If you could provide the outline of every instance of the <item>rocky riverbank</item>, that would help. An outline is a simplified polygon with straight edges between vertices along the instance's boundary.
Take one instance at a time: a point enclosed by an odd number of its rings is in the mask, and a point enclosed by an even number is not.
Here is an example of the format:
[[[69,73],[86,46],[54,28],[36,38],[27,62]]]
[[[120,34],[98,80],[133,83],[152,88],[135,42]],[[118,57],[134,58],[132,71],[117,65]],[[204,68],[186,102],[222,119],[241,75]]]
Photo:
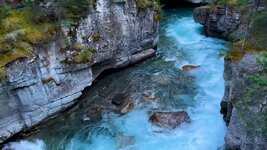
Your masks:
[[[253,52],[248,52],[239,60],[233,60],[231,54],[225,59],[224,77],[225,81],[225,92],[224,97],[221,103],[221,111],[228,126],[227,132],[225,136],[225,149],[246,150],[250,149],[253,150],[260,150],[267,149],[267,140],[260,134],[256,131],[259,131],[261,127],[259,124],[254,126],[252,130],[248,129],[249,119],[251,122],[256,121],[257,116],[249,115],[241,110],[245,108],[258,115],[260,115],[263,110],[267,109],[266,104],[266,95],[260,91],[256,91],[255,95],[263,94],[263,96],[258,99],[261,103],[256,104],[256,103],[246,106],[242,105],[247,98],[250,101],[257,101],[252,99],[252,97],[247,97],[247,90],[253,83],[251,80],[252,77],[259,75],[263,73],[262,67],[256,62],[259,57],[259,53]],[[238,30],[239,27],[244,26],[241,22],[241,14],[236,11],[225,6],[217,5],[219,6],[204,6],[196,8],[194,12],[194,21],[203,25],[204,25],[204,30],[207,36],[215,37],[224,39],[229,40],[232,33]],[[240,53],[241,53],[241,47],[239,49]]]
[[[96,4],[96,11],[81,20],[79,25],[76,29],[75,35],[78,45],[75,47],[89,47],[94,50],[93,60],[85,63],[70,63],[71,58],[77,53],[66,46],[64,40],[66,36],[64,30],[57,33],[57,38],[53,41],[41,46],[35,46],[36,56],[34,59],[27,58],[18,60],[8,65],[6,69],[6,80],[0,81],[0,102],[1,106],[0,111],[0,143],[4,141],[13,135],[23,130],[27,130],[47,118],[52,116],[74,104],[76,100],[80,97],[84,88],[89,87],[99,74],[107,69],[124,67],[128,65],[136,63],[155,55],[155,49],[158,39],[158,35],[159,23],[155,16],[159,14],[151,7],[139,10],[134,0],[98,0]]]
[[[194,10],[194,18],[195,22],[199,23],[203,25],[204,25],[204,30],[207,36],[215,37],[220,38],[227,40],[228,40],[230,35],[235,31],[236,31],[240,23],[240,14],[236,11],[234,9],[230,9],[227,7],[220,5],[218,6],[214,6],[214,8],[211,7],[213,6],[203,6],[199,7]]]
[[[258,134],[252,133],[248,131],[247,126],[244,120],[245,117],[251,121],[255,121],[256,117],[250,116],[245,115],[241,112],[240,107],[245,107],[240,104],[236,101],[243,100],[246,94],[245,91],[251,84],[251,77],[258,74],[262,74],[262,69],[256,61],[260,54],[254,53],[247,53],[241,61],[237,62],[225,60],[225,69],[224,73],[225,85],[225,94],[223,99],[221,103],[221,112],[223,113],[225,121],[228,123],[228,129],[225,137],[226,143],[226,149],[256,150],[260,150],[267,149],[267,140]],[[253,112],[259,113],[263,109],[267,109],[266,105],[266,97],[261,97],[260,100],[263,103],[259,105],[251,105],[250,108]],[[254,129],[259,128],[255,126]]]

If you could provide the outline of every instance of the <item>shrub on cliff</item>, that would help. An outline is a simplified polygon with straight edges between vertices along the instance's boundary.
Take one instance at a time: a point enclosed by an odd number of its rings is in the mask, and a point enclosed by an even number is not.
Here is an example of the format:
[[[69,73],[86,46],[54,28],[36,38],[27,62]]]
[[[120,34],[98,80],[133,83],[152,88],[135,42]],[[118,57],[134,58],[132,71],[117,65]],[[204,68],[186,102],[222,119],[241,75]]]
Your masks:
[[[136,5],[139,10],[143,10],[150,7],[154,9],[155,13],[154,15],[154,19],[155,21],[159,21],[161,19],[162,13],[162,7],[159,0],[137,0],[136,3]]]
[[[258,63],[261,65],[264,72],[260,75],[256,75],[251,77],[250,80],[250,86],[247,87],[244,92],[244,98],[237,103],[238,105],[239,115],[240,113],[241,118],[245,123],[247,131],[251,134],[261,135],[267,138],[267,107],[265,103],[266,99],[267,87],[267,52],[262,52],[261,56],[262,57],[258,59]]]

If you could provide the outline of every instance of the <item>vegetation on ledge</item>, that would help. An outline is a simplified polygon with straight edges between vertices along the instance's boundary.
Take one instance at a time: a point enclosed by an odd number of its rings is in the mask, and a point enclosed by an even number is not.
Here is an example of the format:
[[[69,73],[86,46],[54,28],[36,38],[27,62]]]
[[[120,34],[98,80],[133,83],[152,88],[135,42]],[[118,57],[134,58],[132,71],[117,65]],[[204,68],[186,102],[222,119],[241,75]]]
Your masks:
[[[78,20],[86,15],[90,11],[89,8],[92,8],[95,4],[97,0],[86,0],[82,1],[68,0],[22,0],[20,1],[6,1],[12,4],[8,4],[4,1],[0,3],[0,68],[0,78],[3,78],[5,75],[5,67],[10,63],[18,59],[28,57],[33,57],[35,52],[34,51],[34,45],[38,44],[39,45],[51,41],[54,37],[57,30],[61,27],[65,27],[70,29],[78,24]],[[79,48],[77,44],[73,47]]]
[[[267,82],[267,28],[267,0],[258,0],[253,1],[245,0],[215,0],[213,5],[223,5],[228,7],[228,8],[237,10],[241,15],[241,23],[238,29],[230,36],[231,42],[229,45],[229,51],[225,53],[223,51],[220,55],[231,61],[240,61],[246,53],[252,51],[260,53],[260,57],[257,61],[262,68],[262,72],[256,75],[250,76],[245,88],[243,92],[243,98],[237,100],[235,99],[230,100],[237,106],[238,113],[241,119],[244,121],[247,132],[253,135],[260,135],[267,139],[267,113],[266,104]]]
[[[159,21],[161,19],[162,13],[162,7],[159,0],[137,0],[136,3],[138,9],[141,10],[151,7],[155,10],[156,14],[154,14],[154,20]]]
[[[92,61],[93,59],[93,53],[96,51],[94,50],[95,49],[89,48],[87,49],[78,55],[77,55],[73,58],[73,62],[75,63],[79,63],[77,64],[82,63],[87,63]]]
[[[239,12],[240,14],[240,24],[237,30],[231,34],[229,38],[232,43],[229,47],[230,51],[227,55],[229,59],[230,60],[237,61],[241,60],[244,54],[249,51],[253,51],[260,52],[267,49],[267,27],[266,29],[267,21],[267,0],[252,1],[246,0],[214,0],[212,4],[213,5],[217,6],[218,5],[224,5],[231,9],[233,9]]]
[[[244,94],[244,98],[237,103],[238,105],[238,109],[240,113],[241,118],[245,121],[247,131],[252,134],[259,134],[267,138],[267,123],[266,125],[267,119],[267,111],[265,102],[263,102],[267,99],[265,99],[267,91],[267,52],[262,52],[262,56],[259,60],[258,58],[258,63],[261,65],[264,72],[260,75],[256,75],[251,77],[250,79],[251,85],[245,89]],[[251,107],[257,107],[257,111],[253,111],[255,108],[252,109]],[[253,120],[250,119],[253,118]]]

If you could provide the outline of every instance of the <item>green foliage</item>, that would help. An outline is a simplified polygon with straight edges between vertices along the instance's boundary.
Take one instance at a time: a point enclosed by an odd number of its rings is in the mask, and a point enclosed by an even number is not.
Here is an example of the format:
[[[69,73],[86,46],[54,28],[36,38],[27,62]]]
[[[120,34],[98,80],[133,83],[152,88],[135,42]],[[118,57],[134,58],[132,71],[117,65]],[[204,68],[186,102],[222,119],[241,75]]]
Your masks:
[[[225,51],[220,51],[219,53],[219,57],[224,57],[226,59],[231,59],[229,60],[233,59],[233,57],[229,52]]]
[[[149,7],[149,0],[137,0],[137,8],[140,9],[145,9],[145,8]]]
[[[4,19],[10,16],[11,14],[11,8],[7,5],[0,5],[0,22]]]
[[[252,76],[250,79],[251,85],[246,88],[244,92],[244,98],[240,101],[238,103],[238,109],[241,117],[244,122],[245,120],[247,131],[252,134],[259,134],[267,138],[267,123],[266,125],[267,119],[267,109],[263,109],[263,103],[265,99],[267,91],[267,78],[266,74],[267,72],[266,68],[267,60],[267,54],[265,51],[263,54],[262,52],[262,57],[258,60],[259,64],[261,64],[265,72],[265,74]],[[256,106],[258,111],[252,111],[253,106],[255,110]]]
[[[258,64],[260,64],[265,72],[267,72],[267,52],[266,51],[262,51],[264,52],[261,52],[261,57],[257,60]]]
[[[88,48],[88,49],[84,51],[80,54],[74,57],[73,61],[75,62],[73,63],[79,63],[77,64],[83,63],[87,63],[92,61],[93,59],[93,54],[95,51],[94,49],[90,48]]]
[[[75,0],[37,0],[31,1],[33,0],[23,0],[22,3],[24,6],[29,7],[32,12],[32,18],[37,22],[53,22],[60,21],[65,19],[74,21],[75,22],[82,17],[86,15],[89,10],[88,8],[90,8],[89,6],[95,5],[96,1],[97,0],[83,0],[79,1]]]
[[[254,18],[253,21],[251,35],[251,37],[255,45],[256,46],[260,48],[266,48],[267,46],[267,33],[266,35],[267,31],[267,12],[259,12],[261,13],[257,13]]]
[[[103,38],[99,35],[94,35],[93,37],[92,35],[92,39],[94,43],[99,41]]]
[[[161,5],[159,0],[137,0],[136,3],[137,7],[139,10],[143,10],[150,7],[154,9],[155,13],[153,17],[155,21],[159,21],[161,19],[162,13],[162,5]]]
[[[10,63],[18,59],[26,57],[33,57],[33,45],[38,44],[52,40],[59,24],[62,28],[63,27],[71,29],[77,25],[79,19],[83,17],[88,13],[90,6],[95,5],[96,0],[83,0],[79,1],[73,0],[22,0],[15,2],[17,4],[11,7],[7,5],[0,5],[0,69],[0,78],[4,76],[5,72],[5,66]],[[89,51],[84,53],[79,57],[78,55],[75,59],[79,61],[92,59]],[[83,47],[78,44],[74,44],[73,49],[78,51],[82,51]],[[15,8],[19,6],[19,9]]]
[[[147,9],[145,8],[152,7],[156,12],[160,13],[162,10],[162,6],[160,5],[160,1],[158,0],[137,0],[136,2],[137,8],[142,10],[143,9]]]
[[[60,23],[61,26],[66,28],[71,29],[73,26],[74,28],[76,24],[74,23],[76,22],[70,19],[63,19],[65,20],[61,20]]]
[[[0,81],[5,78],[5,69],[6,68],[2,67],[0,69]]]
[[[42,23],[40,24],[35,22],[31,19],[31,15],[28,9],[21,11],[11,8],[7,6],[1,6],[5,7],[5,11],[9,11],[4,14],[5,15],[1,14],[0,31],[0,62],[1,74],[4,74],[5,66],[10,63],[18,59],[28,57],[33,57],[33,49],[32,45],[49,40],[51,40],[54,34],[55,30],[55,25],[48,23]]]
[[[74,45],[73,43],[72,49],[78,51],[82,51],[84,49],[83,45],[79,43],[75,43]]]

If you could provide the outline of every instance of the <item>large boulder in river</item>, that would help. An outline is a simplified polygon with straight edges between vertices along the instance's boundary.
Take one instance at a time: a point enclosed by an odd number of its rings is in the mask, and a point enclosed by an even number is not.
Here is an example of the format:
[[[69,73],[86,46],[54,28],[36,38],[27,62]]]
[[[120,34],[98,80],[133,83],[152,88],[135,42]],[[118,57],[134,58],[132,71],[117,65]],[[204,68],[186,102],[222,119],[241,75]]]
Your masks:
[[[172,128],[173,129],[177,127],[183,123],[185,122],[189,123],[190,122],[190,118],[187,112],[183,111],[179,111],[175,112],[155,112],[150,116],[149,121],[153,124],[160,127]]]
[[[199,64],[198,66],[190,65],[186,65],[181,68],[185,71],[189,71],[199,69],[200,68]]]

